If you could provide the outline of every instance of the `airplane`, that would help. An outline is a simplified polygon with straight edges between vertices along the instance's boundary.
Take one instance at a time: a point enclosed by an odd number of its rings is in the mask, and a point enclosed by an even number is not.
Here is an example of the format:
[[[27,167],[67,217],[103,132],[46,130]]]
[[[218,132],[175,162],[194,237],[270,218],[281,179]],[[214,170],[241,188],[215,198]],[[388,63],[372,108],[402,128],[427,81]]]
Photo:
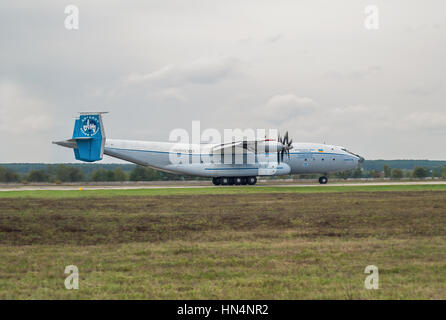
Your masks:
[[[288,131],[283,137],[279,136],[277,140],[269,139],[240,140],[227,143],[211,143],[201,144],[124,140],[110,139],[106,138],[102,118],[102,114],[107,112],[81,112],[75,123],[72,138],[68,140],[56,141],[52,143],[68,148],[72,148],[76,159],[86,162],[92,162],[102,160],[104,154],[109,156],[170,173],[204,177],[211,177],[214,185],[255,185],[259,176],[279,176],[291,174],[320,174],[319,183],[325,185],[328,181],[327,176],[329,172],[336,172],[354,169],[359,167],[365,159],[341,146],[315,143],[293,143],[288,136]]]

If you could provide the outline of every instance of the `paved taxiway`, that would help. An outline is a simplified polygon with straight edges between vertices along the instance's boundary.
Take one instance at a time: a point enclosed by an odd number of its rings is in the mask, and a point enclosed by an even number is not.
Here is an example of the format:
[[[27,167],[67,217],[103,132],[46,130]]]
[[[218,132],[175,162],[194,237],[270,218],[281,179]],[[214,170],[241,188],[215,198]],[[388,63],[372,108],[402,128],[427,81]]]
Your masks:
[[[204,185],[129,185],[82,185],[56,186],[52,185],[30,186],[0,187],[0,191],[27,191],[50,190],[78,190],[81,188],[84,190],[109,190],[154,189],[170,189],[193,188],[215,188],[217,187],[211,184],[207,185],[203,184]],[[324,185],[316,184],[302,184],[290,183],[274,184],[274,182],[264,183],[261,182],[254,187],[316,187],[339,186],[379,186],[402,185],[446,185],[446,181],[407,181],[405,182],[365,182],[339,183],[335,182]],[[239,186],[238,187],[243,188],[243,186]],[[220,187],[226,187],[225,185]]]

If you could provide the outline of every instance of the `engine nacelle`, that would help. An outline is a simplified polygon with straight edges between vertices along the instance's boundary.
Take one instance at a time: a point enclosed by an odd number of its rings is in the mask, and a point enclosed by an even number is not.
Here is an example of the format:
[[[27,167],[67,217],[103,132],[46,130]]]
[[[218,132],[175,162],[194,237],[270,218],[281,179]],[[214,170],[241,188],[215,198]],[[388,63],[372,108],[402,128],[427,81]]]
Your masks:
[[[275,141],[267,141],[263,142],[263,145],[258,145],[258,149],[262,148],[263,147],[265,152],[268,153],[280,152],[283,148],[283,144],[279,142]]]

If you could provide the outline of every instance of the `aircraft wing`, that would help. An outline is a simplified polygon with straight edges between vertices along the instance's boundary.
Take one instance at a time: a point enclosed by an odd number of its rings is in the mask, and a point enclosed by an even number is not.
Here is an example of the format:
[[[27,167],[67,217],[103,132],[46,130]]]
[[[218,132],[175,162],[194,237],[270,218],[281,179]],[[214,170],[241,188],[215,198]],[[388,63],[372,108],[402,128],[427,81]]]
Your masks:
[[[247,141],[240,140],[235,142],[225,143],[212,147],[211,152],[214,153],[223,153],[228,154],[232,152],[245,152],[243,151],[252,152],[256,152],[257,148],[256,146],[258,142],[257,140]]]

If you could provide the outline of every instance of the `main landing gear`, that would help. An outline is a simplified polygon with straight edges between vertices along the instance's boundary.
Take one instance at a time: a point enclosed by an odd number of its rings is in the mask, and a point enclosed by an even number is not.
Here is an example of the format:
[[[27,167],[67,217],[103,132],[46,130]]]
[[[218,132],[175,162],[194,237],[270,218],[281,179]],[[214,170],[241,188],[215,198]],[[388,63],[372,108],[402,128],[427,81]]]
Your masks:
[[[322,184],[327,184],[328,180],[329,179],[325,176],[321,176],[319,179],[319,183]]]
[[[257,177],[214,177],[212,180],[213,184],[216,185],[255,185],[257,181]]]

